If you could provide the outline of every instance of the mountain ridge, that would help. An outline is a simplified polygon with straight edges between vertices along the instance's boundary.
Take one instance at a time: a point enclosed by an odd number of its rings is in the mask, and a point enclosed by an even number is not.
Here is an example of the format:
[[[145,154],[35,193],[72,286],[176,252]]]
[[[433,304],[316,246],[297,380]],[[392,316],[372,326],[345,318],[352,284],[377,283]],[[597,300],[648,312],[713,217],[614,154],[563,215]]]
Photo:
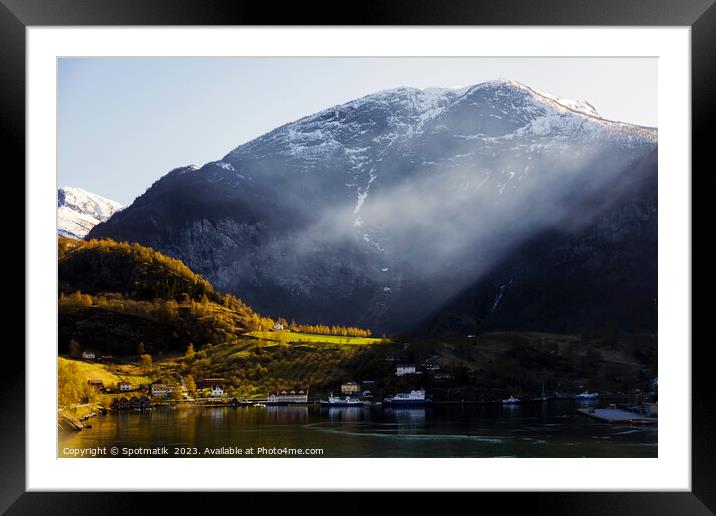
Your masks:
[[[629,175],[657,145],[657,130],[601,119],[566,106],[517,82],[488,81],[462,90],[423,91],[404,87],[380,92],[300,118],[233,149],[221,159],[198,167],[179,167],[157,181],[129,207],[91,230],[89,237],[136,241],[184,261],[224,291],[235,293],[262,312],[277,312],[306,321],[348,322],[389,329],[407,329],[487,273],[526,239],[569,223],[577,209],[588,224],[609,209],[591,201],[596,195],[626,196]],[[656,173],[640,175],[640,181],[656,182]],[[423,306],[412,301],[427,296]],[[410,305],[412,312],[398,309]]]
[[[651,137],[656,138],[657,128],[609,119],[581,110],[569,105],[569,103],[576,104],[587,101],[572,101],[537,90],[513,79],[501,79],[487,81],[460,88],[422,88],[403,86],[378,91],[344,103],[335,105],[320,111],[281,125],[274,129],[236,147],[225,155],[220,161],[225,162],[238,154],[239,150],[259,140],[279,133],[286,128],[313,120],[338,109],[359,106],[363,103],[374,101],[383,97],[389,97],[407,91],[423,94],[429,91],[436,91],[443,95],[452,95],[451,104],[466,96],[477,89],[498,86],[512,86],[528,92],[541,99],[547,104],[556,105],[575,114],[587,117],[594,120],[626,129],[643,130]]]

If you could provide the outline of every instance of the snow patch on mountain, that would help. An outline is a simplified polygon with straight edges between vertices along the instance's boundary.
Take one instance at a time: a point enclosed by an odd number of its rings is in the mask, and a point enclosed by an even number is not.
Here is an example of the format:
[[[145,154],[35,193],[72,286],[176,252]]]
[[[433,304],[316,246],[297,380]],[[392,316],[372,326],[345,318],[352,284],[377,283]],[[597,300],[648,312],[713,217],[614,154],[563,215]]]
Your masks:
[[[117,202],[79,188],[69,187],[63,187],[58,190],[57,235],[75,239],[83,239],[94,226],[109,219],[115,213],[123,208],[121,204]]]
[[[465,89],[399,87],[395,89],[383,90],[354,100],[342,105],[332,107],[284,125],[250,142],[239,146],[225,156],[224,161],[249,153],[259,144],[273,143],[280,146],[284,154],[311,160],[342,152],[348,155],[355,168],[360,169],[370,154],[380,153],[395,140],[419,134],[422,126],[444,111]],[[350,145],[358,136],[367,134],[385,122],[387,127],[381,129],[378,137],[372,139],[369,145]]]
[[[515,98],[512,108],[520,109],[531,118],[531,122],[520,131],[502,136],[504,140],[530,132],[537,135],[564,133],[571,135],[578,130],[597,130],[623,134],[625,139],[656,140],[656,129],[603,119],[594,106],[585,100],[571,100],[540,91],[511,79],[498,79],[466,87],[454,88],[429,88],[401,87],[380,91],[316,113],[284,125],[256,139],[235,148],[222,161],[233,160],[269,143],[277,145],[280,153],[313,161],[337,153],[347,155],[354,169],[362,169],[372,157],[377,158],[391,145],[422,134],[429,122],[437,119],[457,103],[470,99],[478,92],[488,90],[496,97]],[[356,140],[380,127],[379,134],[370,140],[370,145],[355,145]],[[518,94],[527,94],[530,102],[519,102]],[[470,139],[481,139],[479,135],[465,135]],[[499,119],[503,116],[492,113],[489,117]]]
[[[616,137],[623,142],[632,143],[656,142],[657,132],[655,128],[647,127],[601,118],[595,107],[585,100],[571,100],[537,90],[531,87],[510,79],[501,79],[495,82],[523,90],[532,96],[534,104],[534,113],[538,115],[529,126],[533,134],[541,135],[554,134],[555,132],[573,134],[581,130]],[[525,131],[518,131],[520,135],[524,135]]]

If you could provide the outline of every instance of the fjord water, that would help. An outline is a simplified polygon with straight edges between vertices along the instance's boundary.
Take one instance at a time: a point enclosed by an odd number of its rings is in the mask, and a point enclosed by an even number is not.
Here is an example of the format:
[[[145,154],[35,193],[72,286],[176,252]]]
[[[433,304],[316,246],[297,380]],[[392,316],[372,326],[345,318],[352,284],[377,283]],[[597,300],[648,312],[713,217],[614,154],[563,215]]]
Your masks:
[[[168,447],[168,457],[181,456],[174,453],[175,448],[196,448],[197,456],[210,456],[206,449],[235,448],[282,448],[297,449],[318,448],[323,450],[322,457],[657,457],[657,428],[606,424],[578,414],[574,400],[554,400],[543,403],[508,406],[496,405],[438,405],[428,408],[335,407],[327,408],[316,406],[236,407],[164,406],[145,412],[114,412],[89,420],[93,428],[78,432],[59,432],[59,457],[70,456],[66,450],[97,447],[139,448]],[[220,456],[237,457],[234,453]]]

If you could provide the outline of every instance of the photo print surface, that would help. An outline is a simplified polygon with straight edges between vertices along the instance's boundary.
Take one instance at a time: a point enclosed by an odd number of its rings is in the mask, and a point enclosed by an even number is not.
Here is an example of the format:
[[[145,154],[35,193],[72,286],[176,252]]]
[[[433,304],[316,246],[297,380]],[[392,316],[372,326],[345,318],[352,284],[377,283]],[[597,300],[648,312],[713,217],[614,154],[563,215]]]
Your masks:
[[[63,58],[58,60],[58,457],[657,457],[658,424],[657,335],[657,167],[656,58],[209,58]]]

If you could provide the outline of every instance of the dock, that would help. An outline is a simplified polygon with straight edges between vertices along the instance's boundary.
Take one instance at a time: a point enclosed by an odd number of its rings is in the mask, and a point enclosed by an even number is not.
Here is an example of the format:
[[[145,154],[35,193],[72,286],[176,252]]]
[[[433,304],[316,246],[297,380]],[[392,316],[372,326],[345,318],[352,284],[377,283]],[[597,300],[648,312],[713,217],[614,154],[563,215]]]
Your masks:
[[[607,423],[636,424],[657,424],[658,418],[649,417],[638,413],[616,408],[598,409],[600,408],[581,408],[576,411],[585,416],[594,418]]]

